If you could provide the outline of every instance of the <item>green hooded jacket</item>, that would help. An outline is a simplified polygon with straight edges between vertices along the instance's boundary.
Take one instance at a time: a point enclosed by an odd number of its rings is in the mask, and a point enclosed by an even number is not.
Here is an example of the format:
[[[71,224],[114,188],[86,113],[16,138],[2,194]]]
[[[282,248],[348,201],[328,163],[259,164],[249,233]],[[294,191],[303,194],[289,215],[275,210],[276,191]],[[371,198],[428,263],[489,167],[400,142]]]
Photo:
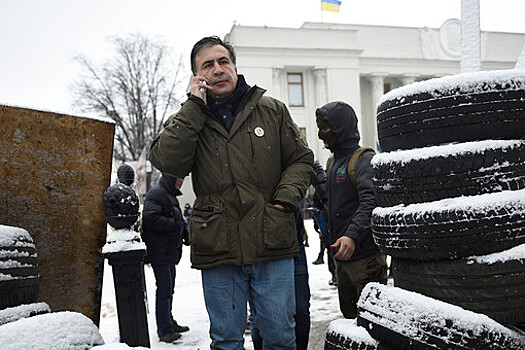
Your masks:
[[[150,161],[159,170],[181,178],[191,173],[196,198],[190,218],[191,263],[194,268],[203,269],[225,264],[245,265],[296,256],[299,250],[294,219],[294,213],[315,175],[314,156],[291,118],[285,105],[280,101],[264,96],[265,90],[255,86],[248,90],[240,103],[230,133],[214,118],[205,103],[197,98],[190,98],[184,103],[179,111],[165,122],[164,129],[153,141],[150,152]],[[274,203],[284,204],[285,209],[281,211]]]

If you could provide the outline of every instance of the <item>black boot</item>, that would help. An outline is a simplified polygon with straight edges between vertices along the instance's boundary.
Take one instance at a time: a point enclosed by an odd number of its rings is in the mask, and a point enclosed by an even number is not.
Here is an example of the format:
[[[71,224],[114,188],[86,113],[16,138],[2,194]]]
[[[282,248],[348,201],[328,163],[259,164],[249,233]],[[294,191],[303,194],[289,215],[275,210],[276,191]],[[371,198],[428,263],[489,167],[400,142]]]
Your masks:
[[[182,333],[190,330],[188,326],[182,326],[180,325],[176,322],[174,322],[174,324],[173,328],[174,332],[178,333]]]

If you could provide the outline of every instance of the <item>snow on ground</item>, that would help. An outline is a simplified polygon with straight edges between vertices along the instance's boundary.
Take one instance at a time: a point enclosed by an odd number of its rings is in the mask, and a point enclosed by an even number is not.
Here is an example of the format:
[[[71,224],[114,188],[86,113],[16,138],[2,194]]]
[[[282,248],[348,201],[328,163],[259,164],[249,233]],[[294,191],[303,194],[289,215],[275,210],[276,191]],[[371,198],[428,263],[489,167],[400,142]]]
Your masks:
[[[209,322],[202,291],[200,271],[190,268],[189,253],[189,247],[184,246],[181,262],[177,266],[173,311],[174,317],[180,324],[190,326],[190,331],[183,333],[181,339],[172,344],[160,343],[156,334],[155,311],[155,282],[152,269],[146,265],[145,271],[148,301],[148,320],[151,349],[171,349],[175,348],[183,350],[198,350],[209,349],[211,341],[208,334]],[[319,240],[318,235],[313,228],[313,220],[305,220],[305,225],[308,233],[310,246],[306,250],[310,280],[311,298],[311,305],[310,310],[312,323],[335,320],[342,317],[339,311],[336,287],[327,285],[331,277],[328,269],[325,252],[325,264],[319,265],[312,264],[319,252]],[[121,350],[129,348],[119,343],[118,322],[112,272],[106,260],[103,287],[101,315],[100,322],[100,332],[106,344],[100,347],[95,347],[96,350]],[[247,334],[244,348],[248,350],[252,349],[251,338]]]

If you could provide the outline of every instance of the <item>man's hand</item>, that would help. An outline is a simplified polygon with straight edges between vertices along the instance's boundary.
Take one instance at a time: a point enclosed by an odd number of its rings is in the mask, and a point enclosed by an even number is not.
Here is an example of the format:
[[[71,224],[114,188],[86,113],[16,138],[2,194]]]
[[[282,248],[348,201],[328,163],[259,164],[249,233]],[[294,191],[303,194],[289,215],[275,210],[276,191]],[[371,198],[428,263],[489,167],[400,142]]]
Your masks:
[[[355,251],[355,243],[354,239],[351,238],[346,236],[342,236],[330,247],[335,248],[339,247],[338,251],[333,257],[336,259],[345,261],[349,260]]]
[[[206,94],[206,90],[213,90],[213,89],[209,84],[208,80],[203,76],[198,75],[200,76],[194,76],[191,81],[190,91],[192,95],[193,95],[200,98],[201,99],[206,103],[206,97],[205,99]],[[200,89],[205,89],[203,94]]]

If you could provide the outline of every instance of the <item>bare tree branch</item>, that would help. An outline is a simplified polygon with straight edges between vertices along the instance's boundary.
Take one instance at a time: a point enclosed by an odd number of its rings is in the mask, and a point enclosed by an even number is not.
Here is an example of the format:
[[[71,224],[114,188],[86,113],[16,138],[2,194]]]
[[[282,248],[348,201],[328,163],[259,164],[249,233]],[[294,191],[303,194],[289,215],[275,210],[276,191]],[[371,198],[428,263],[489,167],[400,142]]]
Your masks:
[[[74,107],[82,112],[89,112],[113,119],[116,125],[114,155],[115,159],[122,162],[138,159],[145,145],[161,131],[163,123],[168,114],[175,112],[179,107],[184,89],[183,82],[188,76],[183,73],[182,57],[178,58],[178,63],[172,64],[170,60],[169,49],[162,41],[156,41],[139,34],[131,34],[125,37],[116,37],[112,39],[115,49],[113,57],[98,68],[87,57],[81,54],[74,58],[81,66],[86,74],[79,78],[74,87]]]

